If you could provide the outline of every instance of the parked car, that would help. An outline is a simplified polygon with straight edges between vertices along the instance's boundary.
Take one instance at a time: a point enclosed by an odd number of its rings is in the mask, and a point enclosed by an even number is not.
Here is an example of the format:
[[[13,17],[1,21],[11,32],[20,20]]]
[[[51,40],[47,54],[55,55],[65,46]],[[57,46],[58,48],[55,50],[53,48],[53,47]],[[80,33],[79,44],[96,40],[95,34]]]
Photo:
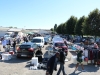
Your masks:
[[[34,37],[31,42],[36,44],[41,47],[44,47],[44,37]]]
[[[17,50],[17,58],[22,57],[33,57],[35,52],[36,52],[37,49],[38,51],[39,46],[36,44],[29,42],[25,43],[22,43]]]
[[[65,44],[64,42],[54,42],[53,44],[53,48],[54,52],[56,50],[61,50],[63,48],[65,49],[64,53],[65,51],[67,57],[68,52],[68,48]]]
[[[49,42],[49,39],[46,37],[44,37],[44,42],[46,46]]]
[[[45,35],[45,37],[49,39],[50,42],[52,39],[51,35]]]

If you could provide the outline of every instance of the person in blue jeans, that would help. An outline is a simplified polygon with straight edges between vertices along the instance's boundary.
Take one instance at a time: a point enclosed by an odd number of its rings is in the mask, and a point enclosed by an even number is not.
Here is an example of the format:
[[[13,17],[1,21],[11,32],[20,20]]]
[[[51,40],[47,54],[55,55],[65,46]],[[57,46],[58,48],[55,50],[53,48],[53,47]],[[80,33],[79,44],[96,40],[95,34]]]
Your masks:
[[[60,52],[60,61],[59,59],[60,63],[60,67],[57,73],[57,75],[60,75],[61,69],[63,73],[63,75],[67,75],[65,72],[64,63],[65,65],[65,55],[64,50],[66,49],[62,48],[62,50]]]

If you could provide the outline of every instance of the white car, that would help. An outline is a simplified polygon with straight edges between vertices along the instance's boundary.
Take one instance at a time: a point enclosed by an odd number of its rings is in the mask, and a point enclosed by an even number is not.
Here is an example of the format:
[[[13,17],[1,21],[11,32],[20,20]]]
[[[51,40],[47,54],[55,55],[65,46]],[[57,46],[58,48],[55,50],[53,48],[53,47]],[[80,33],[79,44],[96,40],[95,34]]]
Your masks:
[[[44,47],[44,37],[34,37],[31,42],[36,44],[41,47]]]

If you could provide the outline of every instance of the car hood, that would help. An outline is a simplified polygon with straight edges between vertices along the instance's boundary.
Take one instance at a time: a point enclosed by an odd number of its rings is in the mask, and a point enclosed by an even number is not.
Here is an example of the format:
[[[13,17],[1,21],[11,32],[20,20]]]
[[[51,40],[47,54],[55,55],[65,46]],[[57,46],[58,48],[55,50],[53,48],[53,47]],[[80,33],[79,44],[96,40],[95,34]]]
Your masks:
[[[58,46],[58,48],[66,48],[67,50],[67,46]]]
[[[39,45],[40,47],[41,43],[40,43],[33,43]]]

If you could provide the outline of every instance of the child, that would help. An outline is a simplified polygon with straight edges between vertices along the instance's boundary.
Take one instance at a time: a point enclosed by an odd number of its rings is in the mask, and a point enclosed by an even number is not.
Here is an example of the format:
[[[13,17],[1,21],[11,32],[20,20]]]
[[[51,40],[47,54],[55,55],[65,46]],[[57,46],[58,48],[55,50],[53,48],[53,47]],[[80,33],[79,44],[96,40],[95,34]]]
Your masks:
[[[81,50],[82,51],[78,51],[77,56],[77,62],[75,70],[76,71],[79,65],[80,64],[81,64],[82,70],[83,71],[85,71],[83,65],[82,61],[83,63],[82,56],[83,51]]]

